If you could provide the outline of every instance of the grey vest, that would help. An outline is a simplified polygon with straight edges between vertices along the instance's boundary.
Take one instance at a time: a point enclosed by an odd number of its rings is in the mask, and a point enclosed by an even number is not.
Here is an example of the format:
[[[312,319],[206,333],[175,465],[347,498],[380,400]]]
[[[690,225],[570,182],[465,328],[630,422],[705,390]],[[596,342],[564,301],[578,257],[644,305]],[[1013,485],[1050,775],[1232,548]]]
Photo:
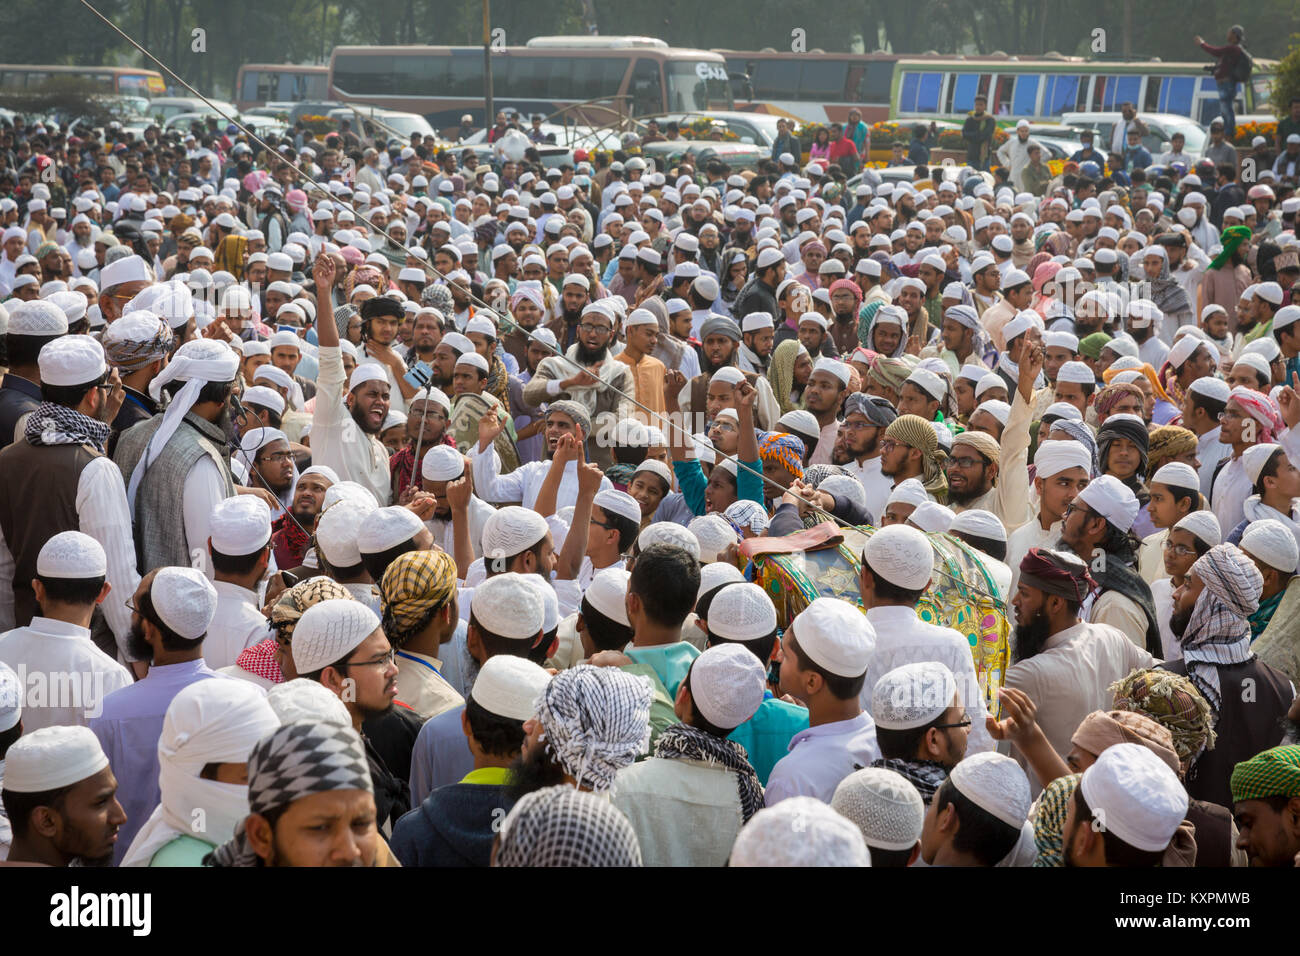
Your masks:
[[[219,427],[190,412],[144,475],[139,487],[134,509],[133,522],[138,571],[143,575],[162,566],[193,566],[185,536],[183,506],[183,489],[188,472],[205,455],[215,463],[224,481],[226,497],[235,495],[225,436]],[[161,413],[122,432],[116,446],[114,458],[129,489],[132,473],[163,418]]]

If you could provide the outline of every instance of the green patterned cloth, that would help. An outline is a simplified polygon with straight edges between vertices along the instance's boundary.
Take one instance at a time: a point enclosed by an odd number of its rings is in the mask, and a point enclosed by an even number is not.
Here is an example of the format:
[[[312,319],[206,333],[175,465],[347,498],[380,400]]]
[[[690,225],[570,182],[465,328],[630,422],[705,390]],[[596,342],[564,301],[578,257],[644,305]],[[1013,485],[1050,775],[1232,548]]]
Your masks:
[[[1300,797],[1300,746],[1291,745],[1275,747],[1235,766],[1230,781],[1233,802],[1274,797]]]

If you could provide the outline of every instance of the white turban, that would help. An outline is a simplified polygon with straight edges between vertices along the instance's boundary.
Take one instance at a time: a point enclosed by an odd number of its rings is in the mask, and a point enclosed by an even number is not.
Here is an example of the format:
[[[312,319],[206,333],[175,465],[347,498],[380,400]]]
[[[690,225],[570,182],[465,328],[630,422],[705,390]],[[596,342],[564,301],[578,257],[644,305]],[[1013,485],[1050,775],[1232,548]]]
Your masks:
[[[1073,467],[1080,467],[1087,473],[1091,473],[1092,457],[1091,451],[1081,443],[1073,440],[1048,440],[1041,443],[1036,452],[1034,460],[1037,477],[1045,479]]]

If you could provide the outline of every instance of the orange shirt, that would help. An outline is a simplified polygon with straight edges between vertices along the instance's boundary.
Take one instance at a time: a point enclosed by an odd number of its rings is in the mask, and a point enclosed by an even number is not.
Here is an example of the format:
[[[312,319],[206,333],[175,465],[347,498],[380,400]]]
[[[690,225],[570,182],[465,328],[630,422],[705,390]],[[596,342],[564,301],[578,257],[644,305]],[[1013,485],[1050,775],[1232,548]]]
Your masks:
[[[666,413],[666,404],[663,383],[666,368],[663,362],[651,356],[644,356],[638,361],[634,362],[626,350],[614,357],[631,368],[635,385],[635,400],[660,415]],[[647,417],[644,411],[638,409],[635,416],[646,424],[652,424],[662,428],[662,423],[654,421],[644,421]]]

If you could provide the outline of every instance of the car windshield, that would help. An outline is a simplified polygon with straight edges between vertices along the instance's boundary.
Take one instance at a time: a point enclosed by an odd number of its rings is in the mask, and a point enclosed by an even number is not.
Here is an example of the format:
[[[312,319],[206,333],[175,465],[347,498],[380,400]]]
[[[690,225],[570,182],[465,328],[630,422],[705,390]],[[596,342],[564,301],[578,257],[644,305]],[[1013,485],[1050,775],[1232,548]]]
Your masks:
[[[427,135],[432,136],[436,135],[427,121],[421,116],[410,114],[376,114],[373,118],[377,123],[381,123],[399,133],[404,139],[408,139],[412,133],[418,133],[422,136]]]

